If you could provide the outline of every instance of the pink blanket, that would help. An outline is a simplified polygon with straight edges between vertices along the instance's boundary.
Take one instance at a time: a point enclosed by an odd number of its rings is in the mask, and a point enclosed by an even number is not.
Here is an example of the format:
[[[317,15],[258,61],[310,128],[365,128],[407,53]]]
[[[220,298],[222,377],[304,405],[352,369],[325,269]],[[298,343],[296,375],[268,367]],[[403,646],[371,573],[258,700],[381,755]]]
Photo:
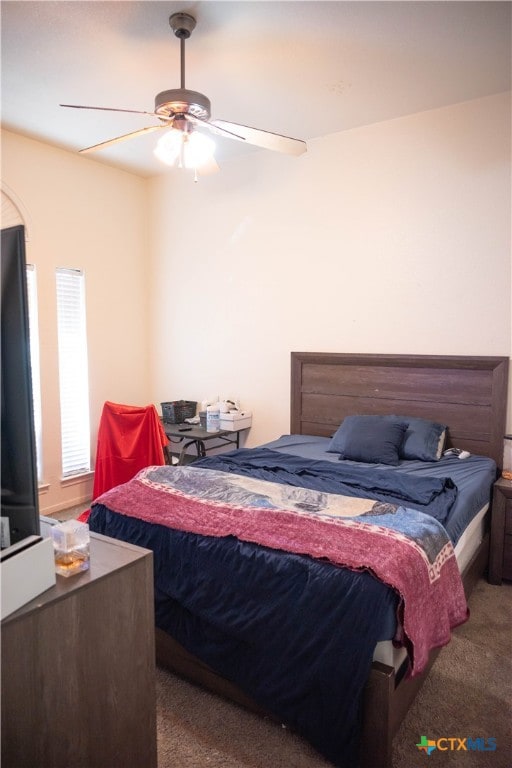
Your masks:
[[[410,676],[421,673],[427,664],[430,650],[448,644],[452,629],[467,620],[469,614],[453,547],[443,527],[433,518],[423,513],[389,504],[303,489],[207,469],[188,467],[148,467],[132,480],[105,493],[96,501],[115,512],[184,531],[214,537],[229,536],[275,549],[327,560],[335,565],[357,570],[367,569],[400,595],[398,643],[404,644],[410,656]]]

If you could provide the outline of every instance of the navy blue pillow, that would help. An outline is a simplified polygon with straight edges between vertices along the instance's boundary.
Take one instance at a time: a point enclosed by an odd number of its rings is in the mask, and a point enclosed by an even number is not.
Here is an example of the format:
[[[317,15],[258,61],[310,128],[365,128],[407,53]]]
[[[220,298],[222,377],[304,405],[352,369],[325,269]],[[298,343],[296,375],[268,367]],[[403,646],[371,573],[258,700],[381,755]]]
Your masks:
[[[397,418],[391,419],[385,416],[363,416],[355,415],[346,417],[332,438],[327,451],[341,454],[338,458],[370,463],[381,463],[391,465],[399,465],[399,450],[408,425],[406,421],[401,421]]]
[[[440,460],[443,450],[447,426],[445,425],[416,417],[398,416],[390,416],[389,419],[400,423],[405,422],[409,424],[400,449],[400,458],[404,459],[428,461],[435,461]]]

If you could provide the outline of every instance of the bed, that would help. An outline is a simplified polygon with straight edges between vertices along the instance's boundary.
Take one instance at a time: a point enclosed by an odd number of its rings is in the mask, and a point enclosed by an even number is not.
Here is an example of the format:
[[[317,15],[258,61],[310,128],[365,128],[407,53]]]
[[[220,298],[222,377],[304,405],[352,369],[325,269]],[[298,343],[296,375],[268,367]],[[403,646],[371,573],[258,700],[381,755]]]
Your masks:
[[[176,491],[165,528],[160,523],[157,500],[168,491],[164,475],[146,476],[120,502],[115,488],[93,506],[90,521],[91,529],[153,548],[155,555],[155,578],[158,662],[240,703],[289,723],[336,765],[353,765],[390,766],[392,738],[447,636],[440,631],[426,659],[421,659],[422,647],[405,632],[402,638],[410,655],[396,648],[397,627],[389,628],[389,617],[404,619],[396,592],[369,572],[353,562],[348,570],[318,552],[304,552],[305,538],[284,557],[270,522],[268,540],[256,541],[245,527],[239,537],[225,534],[216,517],[198,519],[198,527],[185,531],[173,528],[183,489]],[[418,467],[425,476],[440,468],[440,479],[452,468],[470,479],[481,471],[488,486],[472,491],[474,509],[470,520],[454,522],[450,542],[439,549],[443,552],[456,543],[466,596],[486,567],[488,544],[486,517],[492,484],[502,459],[508,368],[508,358],[291,353],[291,434],[260,449],[234,452],[198,462],[181,482],[216,477],[215,488],[228,476],[238,485],[244,475],[252,485],[255,465],[263,472],[262,486],[279,494],[291,483],[311,490],[311,465],[318,469],[319,493],[330,502],[335,495],[325,479],[348,463],[345,489],[359,472],[358,489],[362,483],[360,461],[339,461],[338,453],[326,450],[342,424],[361,414],[377,417],[399,414],[448,426],[443,448],[462,447],[473,455],[464,461],[452,457]],[[281,590],[289,592],[296,604],[295,584],[305,576],[314,587],[294,624],[275,596]],[[258,643],[269,645],[253,655],[252,638],[244,637],[240,618],[248,609],[254,613],[263,609],[268,636],[258,637]],[[370,496],[380,516],[376,531],[385,535],[387,515],[395,518],[404,505],[389,497]],[[450,629],[467,618],[459,594],[446,621]],[[246,604],[238,604],[226,584],[247,579]],[[323,685],[314,687],[310,674],[296,691],[295,677],[309,665]],[[447,593],[458,593],[453,568],[454,556],[441,561],[445,573],[451,567]],[[384,488],[394,468],[380,464],[371,470]],[[220,610],[224,601],[233,627],[233,637],[225,638]],[[304,496],[300,495],[304,530],[310,539],[311,514]],[[274,510],[258,509],[257,533],[264,529]],[[341,522],[347,537],[354,527],[350,518]],[[251,563],[251,572],[241,575],[240,562]],[[192,585],[185,588],[184,572],[193,575]],[[348,613],[346,592],[358,595],[352,602]],[[436,537],[447,530],[435,519]],[[203,504],[185,511],[190,520]],[[406,471],[401,472],[401,481],[411,487]],[[339,727],[345,741],[338,743],[335,729]],[[354,712],[362,712],[362,719],[352,722]],[[419,506],[418,519],[423,524],[425,516]],[[447,524],[444,510],[438,518]],[[305,493],[301,487],[290,496]],[[215,498],[209,509],[220,505]],[[422,485],[416,477],[411,485]],[[257,623],[250,628],[257,635]]]

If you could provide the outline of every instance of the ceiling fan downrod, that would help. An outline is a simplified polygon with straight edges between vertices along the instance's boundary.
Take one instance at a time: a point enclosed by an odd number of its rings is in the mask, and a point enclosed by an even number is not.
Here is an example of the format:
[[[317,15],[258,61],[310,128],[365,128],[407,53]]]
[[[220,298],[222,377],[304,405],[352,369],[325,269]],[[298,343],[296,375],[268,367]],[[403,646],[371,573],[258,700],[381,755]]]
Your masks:
[[[185,89],[185,42],[190,36],[196,25],[196,21],[194,17],[189,14],[181,12],[170,15],[169,23],[176,37],[178,37],[180,41],[180,53],[181,89]]]
[[[155,101],[155,112],[165,117],[171,117],[175,115],[190,115],[201,120],[209,120],[211,113],[211,105],[209,100],[204,94],[186,89],[185,84],[185,42],[190,36],[196,25],[196,19],[189,14],[180,12],[170,16],[169,24],[175,35],[180,41],[181,65],[181,85],[179,89],[171,89],[157,94]]]

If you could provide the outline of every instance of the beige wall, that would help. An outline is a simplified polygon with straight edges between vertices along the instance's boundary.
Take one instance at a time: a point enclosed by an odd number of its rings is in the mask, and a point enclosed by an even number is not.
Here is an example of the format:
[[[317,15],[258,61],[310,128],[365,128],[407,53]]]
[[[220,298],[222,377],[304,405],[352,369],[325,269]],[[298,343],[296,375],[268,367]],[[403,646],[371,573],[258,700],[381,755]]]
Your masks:
[[[55,267],[62,266],[85,269],[87,313],[91,420],[91,451],[94,456],[99,418],[104,400],[141,404],[149,403],[148,308],[147,256],[148,247],[146,182],[138,177],[3,130],[2,135],[2,185],[7,194],[13,193],[28,222],[27,261],[36,264],[38,282],[43,422],[43,462],[45,490],[40,495],[40,511],[47,514],[91,498],[92,478],[65,483],[61,481],[55,285]]]
[[[511,356],[510,162],[510,97],[502,94],[323,137],[308,143],[308,153],[298,159],[257,151],[241,160],[225,164],[219,173],[194,184],[188,174],[157,177],[149,182],[152,244],[152,384],[154,401],[232,394],[255,413],[247,444],[254,445],[289,431],[289,362],[291,350]]]
[[[512,327],[510,232],[510,99],[505,94],[327,136],[310,142],[307,155],[297,159],[262,151],[223,165],[219,173],[194,184],[188,174],[172,173],[148,181],[82,157],[4,131],[2,135],[2,185],[20,202],[29,224],[28,259],[37,265],[39,285],[43,398],[44,478],[49,487],[41,496],[41,510],[47,514],[90,497],[92,481],[61,485],[54,279],[55,266],[81,266],[86,272],[91,399],[92,447],[94,453],[98,420],[104,400],[142,404],[177,398],[201,399],[209,394],[238,397],[255,415],[247,444],[253,445],[289,431],[289,360],[291,350],[383,352],[395,353],[511,355]]]

